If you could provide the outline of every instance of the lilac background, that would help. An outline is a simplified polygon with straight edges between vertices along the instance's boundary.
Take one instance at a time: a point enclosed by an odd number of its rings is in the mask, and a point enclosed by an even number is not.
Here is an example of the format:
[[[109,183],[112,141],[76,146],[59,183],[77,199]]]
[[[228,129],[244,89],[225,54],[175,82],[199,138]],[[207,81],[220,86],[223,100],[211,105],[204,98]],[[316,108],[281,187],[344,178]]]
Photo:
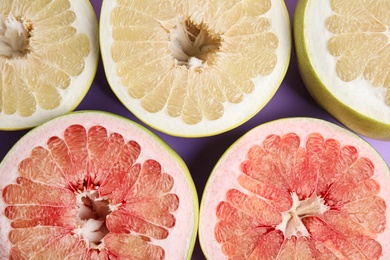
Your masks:
[[[200,199],[204,186],[211,171],[219,158],[230,145],[241,136],[254,127],[265,122],[286,117],[305,116],[324,119],[337,124],[340,124],[315,103],[306,90],[298,72],[296,62],[295,53],[293,50],[291,58],[291,63],[285,78],[276,94],[268,104],[254,117],[246,123],[237,128],[226,133],[211,137],[192,139],[179,138],[160,133],[152,129],[150,129],[164,140],[183,158],[192,174]],[[119,101],[110,89],[105,76],[101,61],[100,61],[96,77],[88,93],[76,110],[101,110],[115,113],[124,116],[142,124],[139,120],[134,117]],[[0,161],[5,155],[15,142],[27,132],[27,129],[22,131],[8,132],[0,131]],[[390,165],[390,142],[377,141],[365,138],[370,143],[371,143]],[[292,20],[297,0],[286,0],[286,5],[289,11]],[[197,242],[193,256],[193,259],[205,259]],[[91,1],[99,18],[102,1],[98,0],[91,0]]]

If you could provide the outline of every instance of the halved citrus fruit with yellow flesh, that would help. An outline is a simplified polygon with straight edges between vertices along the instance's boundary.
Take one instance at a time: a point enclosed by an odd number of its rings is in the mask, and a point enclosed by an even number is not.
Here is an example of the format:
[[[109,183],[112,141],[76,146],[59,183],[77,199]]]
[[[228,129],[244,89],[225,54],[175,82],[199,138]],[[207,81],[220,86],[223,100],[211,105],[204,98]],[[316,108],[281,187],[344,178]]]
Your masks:
[[[337,119],[351,129],[363,135],[377,139],[390,140],[390,19],[390,0],[327,0],[323,1],[299,0],[294,19],[294,26],[295,42],[299,67],[304,81],[309,91],[317,102],[321,105]]]
[[[0,165],[0,255],[2,259],[190,259],[195,242],[198,219],[198,202],[195,187],[185,164],[175,152],[153,134],[142,127],[128,120],[108,113],[85,111],[59,117],[36,128],[23,137],[11,150]]]
[[[241,1],[169,0],[117,0],[103,2],[100,20],[100,39],[103,62],[109,84],[121,102],[139,118],[147,124],[163,132],[173,135],[189,137],[210,136],[232,129],[248,120],[264,107],[277,90],[285,74],[289,63],[291,44],[289,17],[284,2],[280,0]]]
[[[90,2],[86,0],[56,0],[24,1],[2,0],[0,4],[0,129],[7,130],[21,129],[35,126],[72,110],[79,104],[87,92],[92,82],[96,72],[99,54],[97,19]]]
[[[199,238],[203,250],[208,259],[335,259],[387,259],[390,254],[390,208],[388,204],[390,200],[390,170],[381,156],[365,141],[353,133],[338,126],[322,120],[309,118],[290,118],[270,122],[259,126],[251,130],[228,149],[217,164],[211,174],[203,194],[200,211]]]

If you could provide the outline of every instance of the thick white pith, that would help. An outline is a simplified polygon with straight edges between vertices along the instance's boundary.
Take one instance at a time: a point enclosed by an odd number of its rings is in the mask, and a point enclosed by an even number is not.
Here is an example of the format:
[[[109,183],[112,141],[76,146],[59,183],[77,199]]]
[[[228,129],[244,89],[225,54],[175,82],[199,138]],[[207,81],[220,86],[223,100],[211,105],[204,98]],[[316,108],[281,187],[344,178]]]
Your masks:
[[[338,77],[336,70],[337,58],[330,54],[327,45],[328,40],[335,35],[328,31],[325,25],[328,18],[334,14],[329,1],[308,1],[305,13],[305,24],[307,24],[304,29],[306,50],[310,58],[310,62],[319,78],[330,92],[339,100],[343,103],[362,114],[389,125],[390,121],[390,108],[384,101],[386,90],[385,86],[373,87],[370,81],[366,80],[362,75],[357,79],[350,82],[345,82]],[[390,44],[390,27],[387,31],[382,33],[388,36]]]
[[[14,58],[23,57],[28,51],[28,44],[30,35],[31,27],[31,23],[22,17],[18,19],[11,14],[7,16],[0,15],[0,56],[8,58]]]
[[[306,236],[310,236],[306,228],[302,222],[301,219],[307,216],[312,216],[321,215],[329,209],[325,204],[323,199],[319,197],[314,193],[311,197],[303,200],[299,200],[298,196],[295,192],[291,194],[293,200],[293,204],[290,210],[282,213],[282,222],[275,229],[281,230],[286,237],[297,236],[295,237]]]

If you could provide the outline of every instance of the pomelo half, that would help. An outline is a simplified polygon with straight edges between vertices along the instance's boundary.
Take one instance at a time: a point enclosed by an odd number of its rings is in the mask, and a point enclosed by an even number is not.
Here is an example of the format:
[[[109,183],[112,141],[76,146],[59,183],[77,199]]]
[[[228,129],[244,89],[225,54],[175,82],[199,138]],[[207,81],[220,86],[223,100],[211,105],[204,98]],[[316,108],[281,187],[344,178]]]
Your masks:
[[[326,0],[322,1],[306,0],[299,0],[294,17],[294,28],[295,44],[299,68],[304,82],[314,99],[331,114],[342,123],[356,132],[371,138],[386,140],[390,140],[390,17],[390,0],[373,1],[369,0]]]
[[[99,57],[98,24],[94,10],[88,0],[43,0],[39,1],[31,0],[25,1],[4,0],[0,2],[0,130],[13,130],[33,127],[72,110],[79,104],[87,92],[92,82],[96,72]]]
[[[142,121],[158,130],[172,135],[188,137],[210,136],[229,130],[247,121],[266,105],[278,88],[286,72],[289,62],[291,46],[291,36],[288,13],[283,0],[240,1],[177,0],[173,1],[161,0],[114,0],[103,2],[100,20],[100,41],[103,62],[108,81],[113,91],[124,105]]]
[[[390,170],[380,155],[365,141],[350,131],[325,121],[309,118],[290,118],[273,121],[259,126],[250,131],[230,147],[216,165],[210,176],[204,191],[200,211],[199,238],[203,251],[208,259],[354,259],[388,259],[390,252],[390,209],[388,204],[390,200]]]
[[[190,259],[195,242],[198,220],[198,204],[196,191],[187,167],[177,154],[157,137],[139,125],[118,116],[101,112],[83,111],[56,118],[29,132],[11,149],[0,165],[0,259]]]

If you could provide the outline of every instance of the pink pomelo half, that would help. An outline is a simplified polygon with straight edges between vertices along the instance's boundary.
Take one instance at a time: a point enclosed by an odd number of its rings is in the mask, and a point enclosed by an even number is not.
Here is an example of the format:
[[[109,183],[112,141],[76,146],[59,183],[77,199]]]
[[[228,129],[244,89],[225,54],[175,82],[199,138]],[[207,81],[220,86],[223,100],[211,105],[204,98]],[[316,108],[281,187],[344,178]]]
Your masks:
[[[71,114],[57,118],[29,132],[9,152],[0,165],[0,259],[190,259],[195,242],[198,220],[198,201],[194,184],[186,166],[179,156],[166,144],[156,136],[136,123],[109,113],[86,111]]]
[[[276,120],[256,127],[241,138],[227,150],[215,167],[204,190],[200,211],[199,238],[203,250],[208,259],[327,259],[388,259],[390,255],[390,191],[390,175],[389,168],[379,154],[366,142],[356,135],[334,124],[317,119],[307,118],[292,118]]]

